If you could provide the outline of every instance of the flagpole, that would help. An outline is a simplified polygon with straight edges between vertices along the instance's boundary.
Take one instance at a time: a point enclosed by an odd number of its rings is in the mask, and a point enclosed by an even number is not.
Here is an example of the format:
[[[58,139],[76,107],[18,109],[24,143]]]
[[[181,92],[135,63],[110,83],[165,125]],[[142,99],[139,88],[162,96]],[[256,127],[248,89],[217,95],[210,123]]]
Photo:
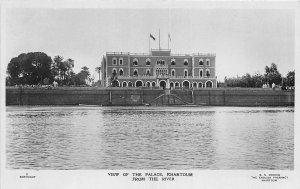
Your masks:
[[[160,49],[160,28],[159,30],[159,51]]]
[[[169,32],[168,34],[168,51],[169,49]]]

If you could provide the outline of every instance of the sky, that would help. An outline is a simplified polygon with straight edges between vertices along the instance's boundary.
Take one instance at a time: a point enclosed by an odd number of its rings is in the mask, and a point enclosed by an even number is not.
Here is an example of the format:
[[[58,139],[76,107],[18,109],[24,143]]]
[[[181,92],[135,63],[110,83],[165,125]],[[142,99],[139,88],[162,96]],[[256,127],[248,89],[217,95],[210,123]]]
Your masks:
[[[75,60],[74,72],[79,72],[82,66],[87,66],[93,75],[98,78],[95,68],[100,65],[103,56],[107,52],[118,52],[149,53],[149,33],[155,36],[157,40],[151,40],[151,48],[158,48],[158,38],[160,29],[161,47],[167,49],[168,33],[171,37],[170,46],[172,53],[188,54],[193,53],[216,53],[216,74],[220,82],[226,77],[241,76],[247,73],[253,74],[257,72],[263,74],[266,65],[270,66],[272,62],[276,63],[281,74],[285,76],[288,71],[294,70],[295,40],[295,28],[294,11],[290,9],[217,9],[183,8],[139,8],[135,9],[131,8],[78,9],[48,8],[11,8],[6,10],[6,63],[8,64],[11,58],[15,57],[22,53],[33,52],[44,52],[52,57],[58,55]]]

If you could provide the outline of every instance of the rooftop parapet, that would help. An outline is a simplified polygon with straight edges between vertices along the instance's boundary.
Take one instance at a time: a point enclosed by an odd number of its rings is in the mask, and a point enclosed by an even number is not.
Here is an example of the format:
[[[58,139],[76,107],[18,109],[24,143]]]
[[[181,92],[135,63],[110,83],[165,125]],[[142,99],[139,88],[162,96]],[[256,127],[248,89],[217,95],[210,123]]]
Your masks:
[[[189,57],[196,56],[214,57],[217,55],[214,53],[200,53],[184,54],[179,54],[173,53],[175,54],[171,53],[173,54],[166,54],[169,52],[165,52],[161,54],[159,54],[159,55],[155,53],[153,55],[153,51],[152,54],[146,53],[138,53],[122,52],[108,52],[105,54],[110,55],[123,55],[140,56],[148,56],[146,57],[155,56],[180,56],[184,57],[191,56]]]

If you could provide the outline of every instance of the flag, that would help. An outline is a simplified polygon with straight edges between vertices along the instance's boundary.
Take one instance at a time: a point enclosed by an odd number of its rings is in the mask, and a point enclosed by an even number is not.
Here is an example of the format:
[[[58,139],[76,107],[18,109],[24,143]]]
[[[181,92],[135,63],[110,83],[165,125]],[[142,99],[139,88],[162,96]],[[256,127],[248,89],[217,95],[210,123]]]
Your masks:
[[[150,36],[154,41],[155,39],[155,38],[151,33]]]
[[[170,33],[169,35],[168,33],[168,37],[171,42],[171,40]]]

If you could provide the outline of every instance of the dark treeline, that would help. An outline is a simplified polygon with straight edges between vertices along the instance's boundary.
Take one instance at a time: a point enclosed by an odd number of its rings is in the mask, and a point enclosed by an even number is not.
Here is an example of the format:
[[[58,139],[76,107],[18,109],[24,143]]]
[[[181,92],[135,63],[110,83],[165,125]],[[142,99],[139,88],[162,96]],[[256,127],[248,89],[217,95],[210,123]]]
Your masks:
[[[6,85],[10,86],[15,85],[47,85],[51,84],[55,81],[59,85],[72,86],[85,86],[93,83],[93,79],[90,76],[89,68],[85,66],[81,68],[81,70],[78,74],[73,71],[74,66],[74,62],[71,58],[65,59],[61,56],[55,56],[53,59],[45,53],[41,52],[30,52],[28,53],[23,53],[18,56],[11,59],[8,65],[7,70],[8,75],[6,79]]]
[[[263,75],[258,73],[253,74],[255,75],[251,75],[248,73],[242,76],[232,77],[229,78],[225,77],[224,82],[224,87],[237,87],[258,88],[262,88],[264,84],[271,86],[272,86],[273,83],[278,86],[281,86],[284,90],[286,87],[290,87],[294,86],[294,83],[295,71],[289,71],[286,76],[287,77],[282,77],[282,76],[279,72],[275,63],[272,63],[270,67],[268,66],[265,67],[265,72]]]

